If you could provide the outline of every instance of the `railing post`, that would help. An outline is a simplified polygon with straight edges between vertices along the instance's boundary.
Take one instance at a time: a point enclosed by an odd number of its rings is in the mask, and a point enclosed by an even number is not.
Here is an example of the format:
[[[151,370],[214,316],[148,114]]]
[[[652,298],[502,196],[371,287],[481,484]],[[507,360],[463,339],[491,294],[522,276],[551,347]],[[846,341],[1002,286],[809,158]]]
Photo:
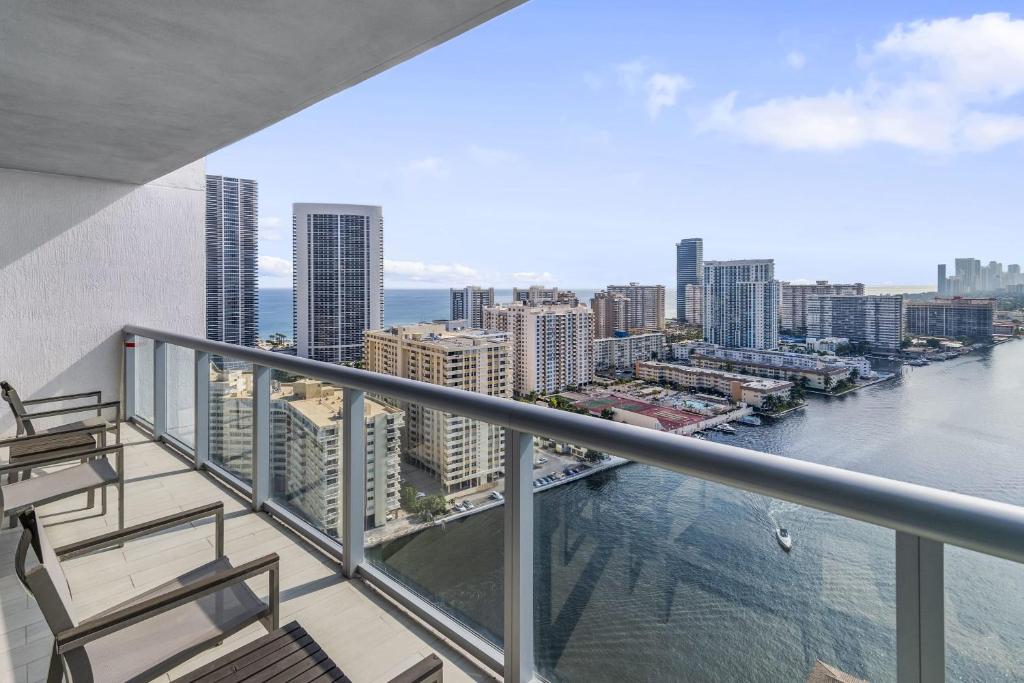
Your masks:
[[[343,571],[346,577],[353,578],[364,559],[364,533],[366,514],[366,470],[364,392],[348,388],[343,389],[342,430],[343,451],[342,456],[341,486]]]
[[[945,677],[944,608],[944,544],[911,534],[896,531],[896,606],[897,638],[897,683],[941,683]]]
[[[154,439],[159,441],[166,435],[167,421],[167,408],[168,404],[167,395],[168,390],[167,383],[167,343],[154,339],[153,372],[153,402],[154,416],[153,425]]]
[[[209,424],[210,416],[209,407],[210,353],[196,350],[194,354],[194,410],[195,440],[194,449],[196,470],[206,466],[209,461]]]
[[[123,419],[127,421],[135,415],[136,398],[135,393],[135,380],[136,364],[135,353],[136,339],[135,335],[126,334],[124,341],[124,375],[123,398],[123,408],[124,412]]]
[[[272,473],[270,451],[270,412],[271,368],[253,364],[252,438],[252,507],[254,511],[260,511],[264,502],[270,498]]]
[[[526,683],[534,678],[533,563],[533,489],[532,484],[534,451],[532,434],[505,428],[505,474],[504,557],[504,682],[509,683]]]

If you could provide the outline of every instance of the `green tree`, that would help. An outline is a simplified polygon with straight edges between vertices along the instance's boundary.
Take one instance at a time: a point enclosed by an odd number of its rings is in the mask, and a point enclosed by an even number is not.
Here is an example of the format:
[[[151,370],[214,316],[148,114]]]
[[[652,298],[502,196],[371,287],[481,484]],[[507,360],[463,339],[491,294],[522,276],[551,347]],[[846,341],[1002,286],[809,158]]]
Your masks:
[[[408,512],[415,512],[417,507],[416,492],[416,488],[409,484],[403,484],[400,490],[400,497],[401,507]]]
[[[603,419],[612,420],[614,416],[614,412],[613,408],[609,407],[605,407],[600,414]]]

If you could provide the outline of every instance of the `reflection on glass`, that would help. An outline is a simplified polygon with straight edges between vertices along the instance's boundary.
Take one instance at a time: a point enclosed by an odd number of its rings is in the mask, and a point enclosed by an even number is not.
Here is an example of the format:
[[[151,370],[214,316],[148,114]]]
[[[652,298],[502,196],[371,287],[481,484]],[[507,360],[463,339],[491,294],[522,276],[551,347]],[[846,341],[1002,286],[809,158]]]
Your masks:
[[[1001,681],[1018,680],[1024,671],[1024,630],[1020,629],[1021,617],[1024,611],[1024,565],[947,545],[944,552],[947,681]]]
[[[154,343],[152,339],[136,337],[134,351],[135,368],[134,379],[135,415],[152,425],[154,420],[153,380],[154,376]]]
[[[388,472],[389,482],[399,482],[397,504],[384,525],[367,526],[366,543],[370,562],[454,618],[500,646],[502,640],[503,618],[502,594],[503,588],[503,429],[457,415],[403,403],[397,405],[406,416],[401,431],[400,471]],[[387,405],[386,399],[374,399],[380,405]]]
[[[235,361],[218,356],[213,356],[210,365],[209,408],[209,454],[211,462],[221,467],[247,483],[252,483],[252,418],[253,374],[251,364],[247,362]]]
[[[195,361],[195,351],[184,347],[167,345],[167,416],[166,433],[184,445],[195,448],[195,415],[194,411],[195,395],[194,391],[195,377],[194,369]]]
[[[271,383],[271,428],[272,498],[324,533],[336,538],[341,535],[342,513],[342,389],[328,383],[274,371]],[[400,430],[403,423],[403,411],[368,398],[364,402],[366,464],[366,526],[370,528],[382,525],[397,513],[399,506],[399,484]]]

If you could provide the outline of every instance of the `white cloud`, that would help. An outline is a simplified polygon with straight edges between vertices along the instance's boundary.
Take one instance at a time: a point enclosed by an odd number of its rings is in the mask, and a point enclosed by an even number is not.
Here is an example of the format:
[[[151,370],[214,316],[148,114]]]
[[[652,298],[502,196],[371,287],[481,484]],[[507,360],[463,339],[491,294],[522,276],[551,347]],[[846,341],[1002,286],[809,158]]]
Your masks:
[[[555,284],[556,278],[549,272],[528,272],[518,272],[512,273],[512,277],[515,281],[520,282],[527,283],[531,285],[542,284]]]
[[[814,96],[777,98],[739,108],[735,91],[714,102],[701,125],[703,129],[730,133],[754,142],[789,149],[844,150],[875,143],[885,143],[920,150],[948,152],[986,149],[1024,140],[1024,116],[985,110],[1024,92],[1024,20],[1015,20],[1000,12],[963,19],[953,18],[897,25],[861,62],[866,67],[883,67],[884,77],[869,72],[861,86]]]
[[[492,148],[476,145],[471,145],[468,150],[470,157],[479,164],[486,166],[502,166],[513,162],[519,159],[519,155],[515,153],[500,149]]]
[[[786,56],[786,64],[795,70],[801,70],[806,64],[806,57],[800,50],[791,50]]]
[[[651,119],[656,119],[663,109],[674,106],[677,102],[679,93],[692,87],[691,81],[682,74],[656,71],[646,59],[637,59],[619,64],[616,68],[620,85],[628,92],[643,95],[646,109]]]
[[[587,72],[583,74],[583,81],[586,86],[592,90],[597,91],[603,89],[605,82],[603,77],[593,72]]]
[[[272,216],[265,216],[260,218],[259,223],[259,240],[277,241],[281,239],[283,235],[281,228],[282,222],[280,218]]]
[[[647,95],[647,107],[648,113],[652,119],[656,118],[662,109],[676,105],[679,92],[689,89],[691,85],[689,80],[680,74],[655,72],[649,77],[645,84]]]
[[[406,167],[408,171],[414,174],[427,176],[437,179],[442,179],[447,178],[450,174],[450,169],[445,161],[436,157],[427,157],[409,162]]]
[[[259,256],[259,272],[260,276],[275,278],[282,278],[286,277],[290,278],[293,272],[293,263],[289,260],[272,256]]]
[[[458,284],[468,284],[473,280],[479,279],[479,274],[477,270],[471,267],[460,264],[431,264],[420,261],[396,260],[384,259],[384,274],[395,280],[408,283],[445,285]]]

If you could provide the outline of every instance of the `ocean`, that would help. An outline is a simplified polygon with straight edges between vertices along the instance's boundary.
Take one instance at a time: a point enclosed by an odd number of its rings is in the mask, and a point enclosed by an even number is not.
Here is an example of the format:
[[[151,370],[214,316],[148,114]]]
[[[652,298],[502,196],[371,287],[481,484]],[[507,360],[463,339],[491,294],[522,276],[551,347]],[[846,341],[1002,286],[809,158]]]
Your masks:
[[[384,326],[413,323],[449,318],[449,289],[406,289],[386,288],[384,292]],[[263,339],[275,333],[282,333],[292,337],[292,308],[291,289],[259,289],[259,334]],[[929,290],[926,286],[886,286],[866,288],[868,294],[881,294],[910,292],[917,293]],[[676,290],[670,287],[666,292],[666,317],[675,318]],[[589,303],[596,290],[592,288],[568,288],[575,292],[581,301]],[[512,289],[495,289],[496,303],[511,302]]]

